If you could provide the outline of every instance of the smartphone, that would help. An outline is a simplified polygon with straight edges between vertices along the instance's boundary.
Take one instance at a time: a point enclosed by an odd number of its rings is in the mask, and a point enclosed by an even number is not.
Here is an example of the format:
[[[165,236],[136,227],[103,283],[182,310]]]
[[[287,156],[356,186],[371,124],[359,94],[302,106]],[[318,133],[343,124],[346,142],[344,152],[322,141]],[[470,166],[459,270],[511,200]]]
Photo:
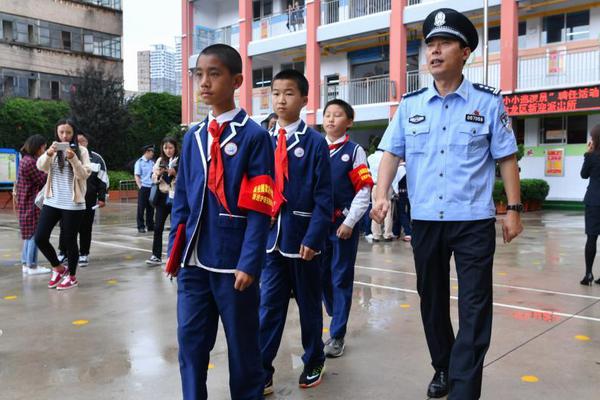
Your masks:
[[[67,149],[69,149],[69,143],[67,142],[59,142],[55,144],[56,151],[59,151],[66,152]]]

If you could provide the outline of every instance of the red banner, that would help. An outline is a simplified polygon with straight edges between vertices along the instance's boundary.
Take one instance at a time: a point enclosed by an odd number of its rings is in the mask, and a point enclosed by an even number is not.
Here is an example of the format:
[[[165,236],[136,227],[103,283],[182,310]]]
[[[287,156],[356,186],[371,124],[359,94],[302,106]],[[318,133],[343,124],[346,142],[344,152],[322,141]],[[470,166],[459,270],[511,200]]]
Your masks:
[[[596,85],[588,87],[565,89],[543,91],[505,95],[503,99],[506,110],[510,116],[528,115],[558,113],[582,111],[595,110],[600,110],[600,85]]]

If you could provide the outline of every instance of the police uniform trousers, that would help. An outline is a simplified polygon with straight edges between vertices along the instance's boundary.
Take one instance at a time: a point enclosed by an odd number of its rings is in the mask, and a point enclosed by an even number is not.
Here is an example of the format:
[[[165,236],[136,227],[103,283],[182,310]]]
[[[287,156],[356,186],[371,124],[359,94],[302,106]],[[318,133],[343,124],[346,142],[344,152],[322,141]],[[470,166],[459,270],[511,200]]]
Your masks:
[[[323,326],[321,296],[322,292],[321,277],[321,255],[315,256],[310,262],[297,258],[284,257],[277,251],[267,254],[266,263],[261,275],[260,316],[260,344],[262,355],[262,361],[265,373],[265,382],[272,378],[274,371],[273,362],[276,356],[281,340],[286,320],[291,291],[293,290],[299,310],[302,343],[304,351],[302,359],[306,367],[311,368],[322,364],[325,360],[322,332]]]
[[[417,277],[417,287],[421,300],[421,311],[424,328],[433,366],[437,370],[448,370],[450,392],[448,399],[455,400],[479,399],[481,391],[483,363],[491,338],[493,304],[492,293],[492,271],[495,248],[495,218],[477,221],[447,222],[413,221],[413,232],[412,239]],[[459,293],[458,298],[459,330],[455,339],[449,311],[450,305],[450,257],[454,255],[458,279]]]
[[[332,226],[323,256],[322,274],[323,282],[323,301],[327,314],[332,317],[330,328],[330,335],[332,338],[341,339],[345,337],[352,299],[355,264],[359,239],[359,231],[356,226],[350,238],[343,240],[337,237],[336,233],[340,223]]]
[[[256,400],[263,399],[264,380],[261,365],[258,335],[259,323],[258,317],[259,295],[258,280],[242,292],[234,289],[235,277],[233,273],[224,273],[212,272],[199,267],[189,266],[180,270],[178,274],[178,290],[177,311],[180,373],[182,381],[183,398],[187,400],[207,399],[207,390],[206,383],[210,354],[215,344],[220,316],[224,329],[227,342],[230,378],[229,383],[232,400]]]

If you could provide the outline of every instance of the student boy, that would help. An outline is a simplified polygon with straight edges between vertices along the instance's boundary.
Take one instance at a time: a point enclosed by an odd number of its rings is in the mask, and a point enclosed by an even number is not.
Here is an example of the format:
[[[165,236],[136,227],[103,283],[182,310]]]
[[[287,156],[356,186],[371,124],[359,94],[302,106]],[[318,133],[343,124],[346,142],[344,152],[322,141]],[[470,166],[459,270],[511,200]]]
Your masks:
[[[300,118],[301,109],[307,104],[308,82],[302,74],[294,70],[283,70],[274,77],[272,85],[273,107],[279,119],[272,133],[272,143],[275,150],[275,185],[279,198],[275,201],[274,216],[267,246],[267,260],[261,276],[260,339],[265,375],[265,395],[273,393],[273,362],[280,344],[285,323],[291,290],[293,290],[299,310],[302,335],[304,369],[299,380],[300,387],[307,388],[320,384],[324,368],[325,355],[323,351],[320,267],[321,263],[320,256],[333,214],[331,173],[328,147],[324,138],[316,131],[306,125]]]
[[[172,215],[173,227],[185,224],[185,242],[178,279],[178,301],[177,308],[180,369],[184,399],[207,399],[206,379],[210,353],[215,343],[219,318],[224,326],[228,347],[231,399],[262,399],[264,380],[260,357],[258,329],[259,286],[258,279],[265,256],[265,250],[273,202],[273,153],[268,133],[249,118],[245,111],[235,107],[234,92],[242,83],[242,60],[236,50],[226,45],[217,44],[205,48],[198,58],[195,75],[202,100],[212,108],[209,116],[198,125],[191,128],[184,138]],[[171,229],[169,251],[179,237],[176,233],[177,229]]]

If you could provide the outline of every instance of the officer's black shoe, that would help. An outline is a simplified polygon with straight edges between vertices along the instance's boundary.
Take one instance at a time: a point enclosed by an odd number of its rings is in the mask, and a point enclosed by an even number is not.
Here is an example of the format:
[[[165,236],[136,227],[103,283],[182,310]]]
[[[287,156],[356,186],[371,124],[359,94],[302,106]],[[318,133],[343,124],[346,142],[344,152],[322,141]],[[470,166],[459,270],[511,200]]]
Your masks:
[[[448,393],[448,371],[436,371],[434,376],[428,387],[427,396],[431,398],[440,398],[446,396]]]
[[[580,282],[581,285],[591,286],[594,280],[592,273],[586,273],[586,274],[582,280]]]

